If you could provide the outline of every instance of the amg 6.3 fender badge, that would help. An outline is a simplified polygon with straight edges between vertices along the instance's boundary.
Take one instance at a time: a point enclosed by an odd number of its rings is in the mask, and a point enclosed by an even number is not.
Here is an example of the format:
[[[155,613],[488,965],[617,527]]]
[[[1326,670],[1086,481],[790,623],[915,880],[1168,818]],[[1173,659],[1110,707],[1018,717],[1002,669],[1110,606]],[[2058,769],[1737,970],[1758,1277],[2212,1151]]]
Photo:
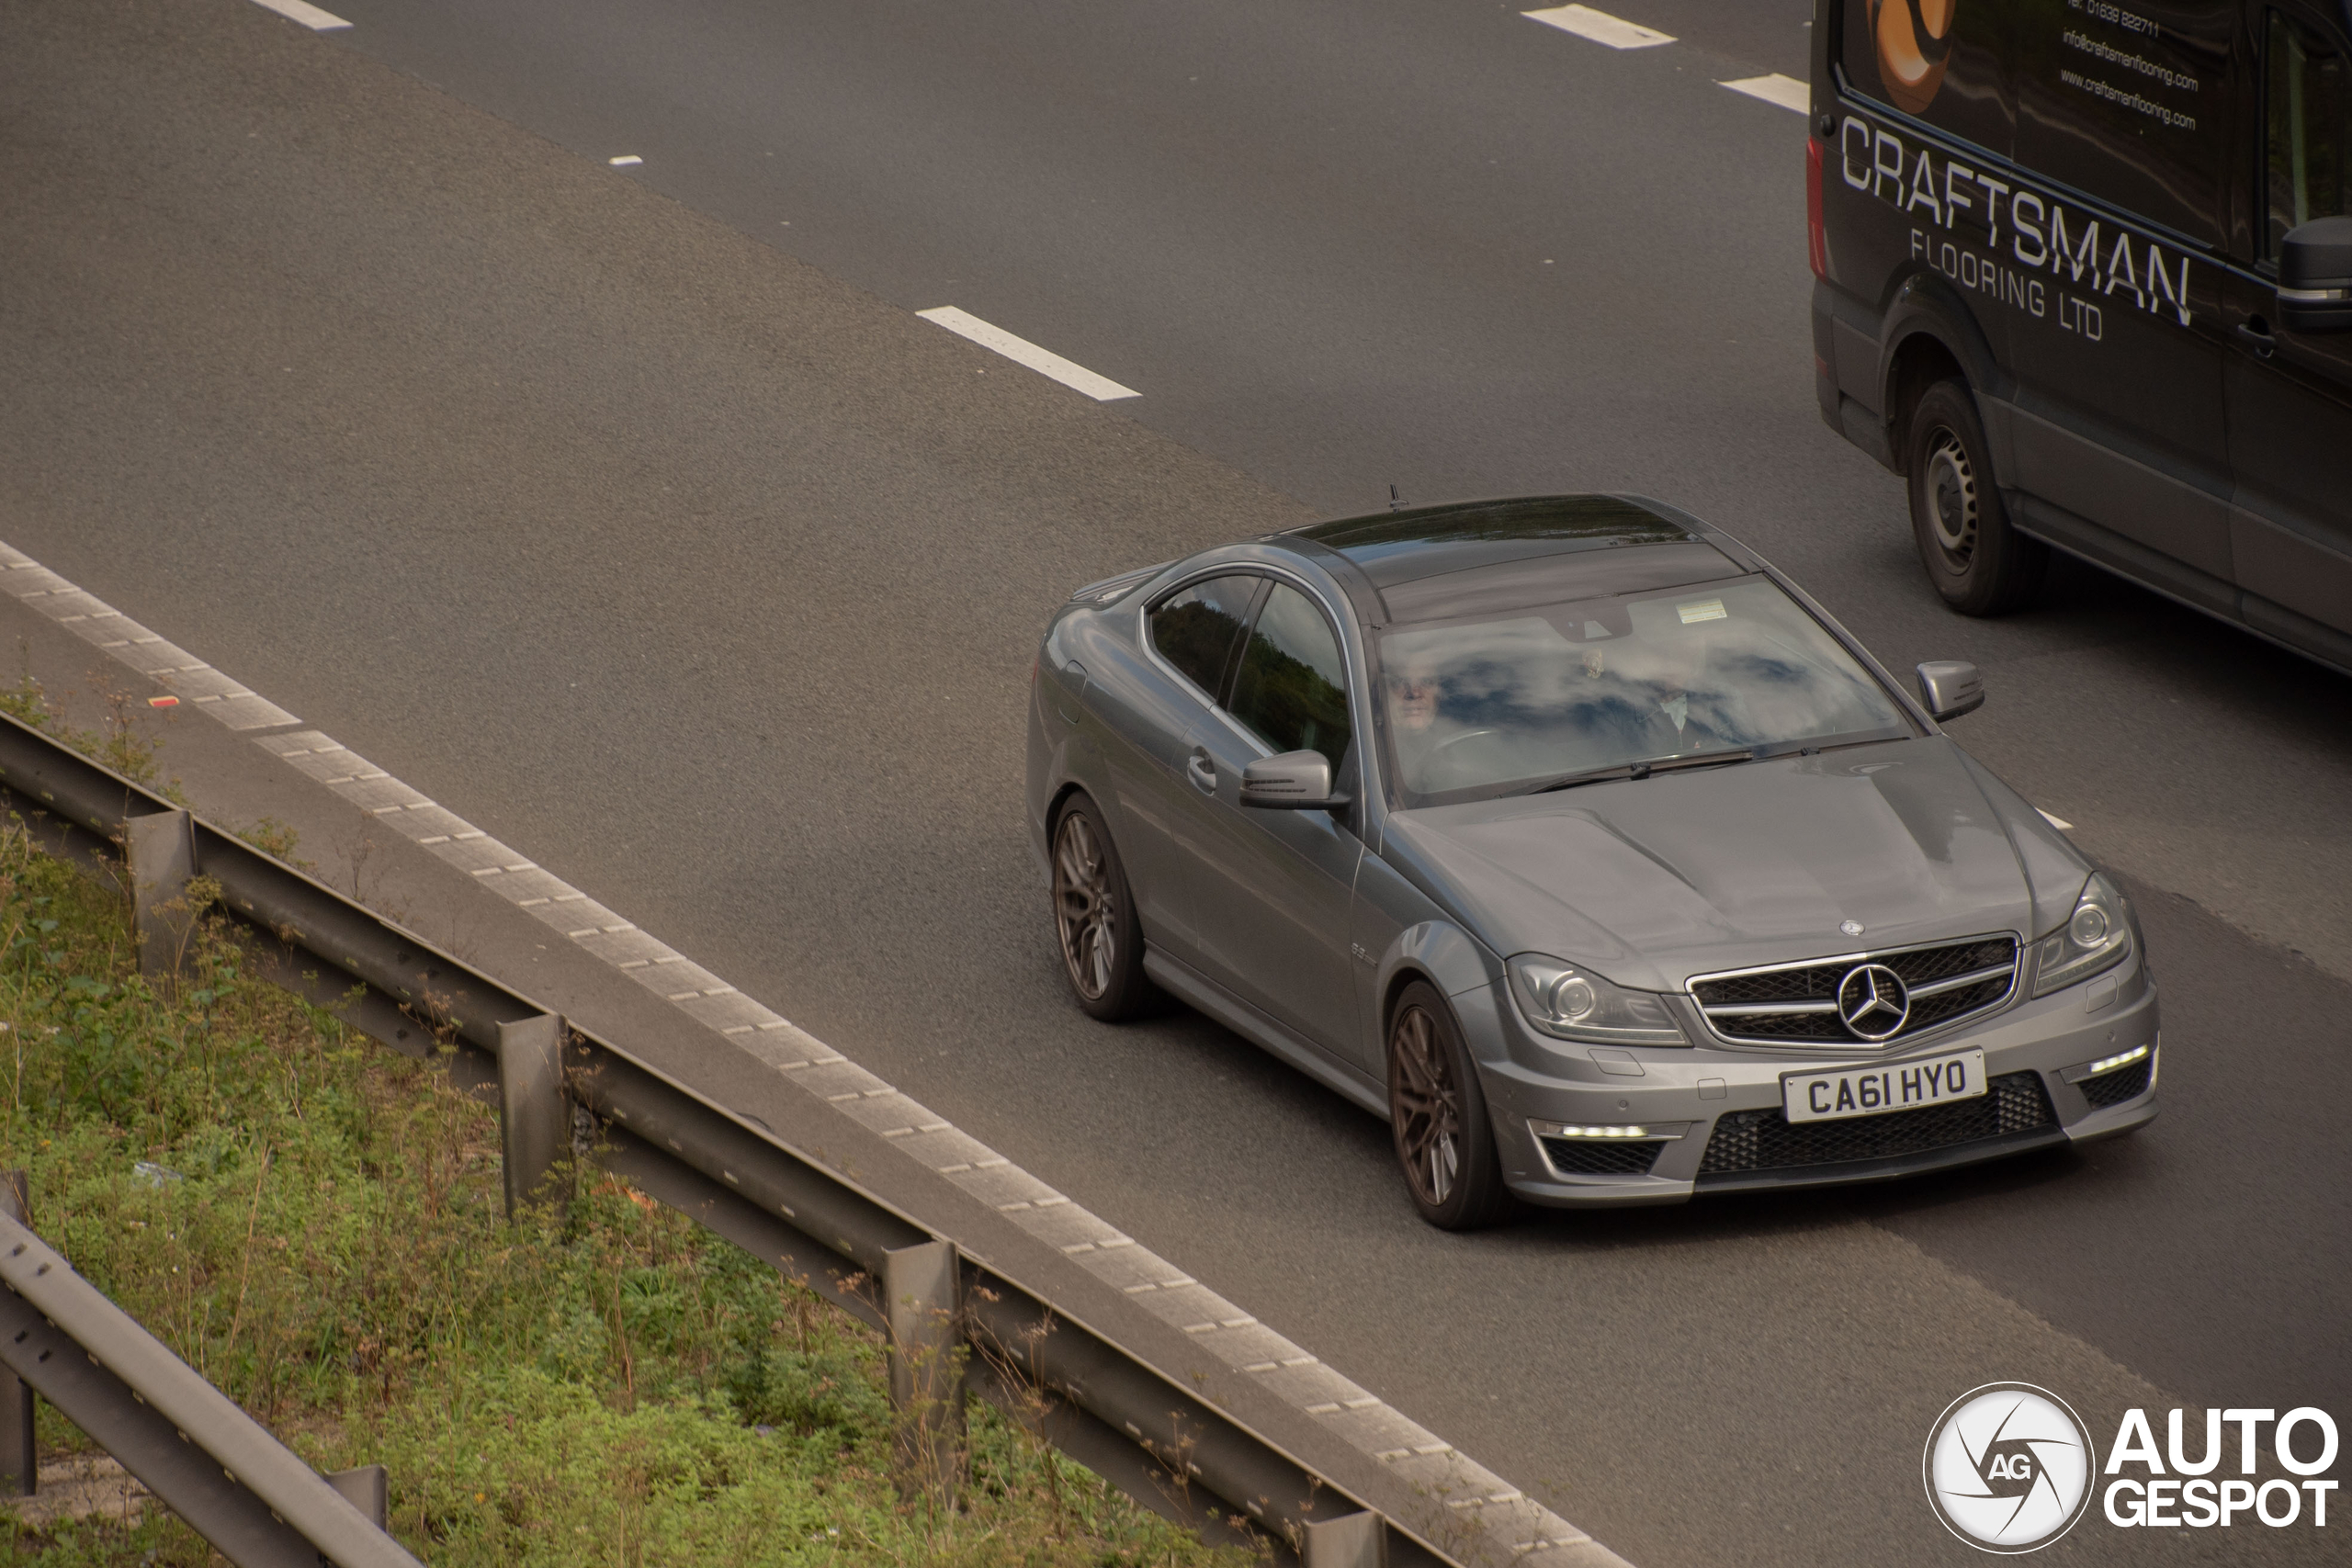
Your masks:
[[[1870,0],[1870,18],[1882,80],[1890,98],[1898,108],[1914,115],[1924,111],[1938,94],[1949,64],[1952,25],[1959,0]]]
[[[2018,1555],[2039,1550],[2062,1537],[2078,1521],[2089,1504],[2097,1458],[2086,1427],[2062,1399],[2037,1385],[2000,1382],[1972,1390],[1949,1405],[1930,1429],[1923,1455],[1923,1478],[1930,1504],[1939,1520],[1959,1539],[1984,1551]]]

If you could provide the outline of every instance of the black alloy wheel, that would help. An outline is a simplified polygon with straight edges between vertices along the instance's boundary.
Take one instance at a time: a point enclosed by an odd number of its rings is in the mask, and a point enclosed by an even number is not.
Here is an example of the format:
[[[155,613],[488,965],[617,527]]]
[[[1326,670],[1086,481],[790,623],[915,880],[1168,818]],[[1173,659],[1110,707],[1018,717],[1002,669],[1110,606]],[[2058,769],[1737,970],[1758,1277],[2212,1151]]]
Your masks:
[[[2010,523],[1994,476],[1974,400],[1964,384],[1948,379],[1932,385],[1921,397],[1909,422],[1905,457],[1916,542],[1924,565],[1942,597],[1960,613],[1979,616],[1998,615],[2024,606],[2037,592],[2047,567],[2048,547],[2016,531]]]
[[[1056,818],[1052,840],[1052,894],[1058,945],[1074,995],[1082,1010],[1098,1020],[1115,1022],[1145,1011],[1156,991],[1142,967],[1144,943],[1135,904],[1116,851],[1093,803],[1083,795],[1072,796]]]
[[[1388,1031],[1389,1095],[1394,1146],[1411,1197],[1425,1221],[1445,1230],[1470,1230],[1491,1224],[1506,1213],[1509,1202],[1482,1089],[1450,1008],[1433,987],[1418,980],[1403,990],[1392,1012]]]

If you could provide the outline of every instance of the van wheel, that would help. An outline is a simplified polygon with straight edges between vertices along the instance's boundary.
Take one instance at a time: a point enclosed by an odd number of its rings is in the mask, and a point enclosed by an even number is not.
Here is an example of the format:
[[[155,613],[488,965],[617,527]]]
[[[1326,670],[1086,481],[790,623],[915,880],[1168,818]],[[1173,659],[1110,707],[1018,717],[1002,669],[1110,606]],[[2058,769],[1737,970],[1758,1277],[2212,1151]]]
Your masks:
[[[1905,465],[1917,546],[1928,573],[1947,603],[1964,615],[2001,615],[2028,604],[2039,589],[2047,566],[2048,547],[2017,532],[2010,524],[1996,483],[1973,397],[1963,384],[1948,380],[1932,385],[1918,400],[1909,424]]]

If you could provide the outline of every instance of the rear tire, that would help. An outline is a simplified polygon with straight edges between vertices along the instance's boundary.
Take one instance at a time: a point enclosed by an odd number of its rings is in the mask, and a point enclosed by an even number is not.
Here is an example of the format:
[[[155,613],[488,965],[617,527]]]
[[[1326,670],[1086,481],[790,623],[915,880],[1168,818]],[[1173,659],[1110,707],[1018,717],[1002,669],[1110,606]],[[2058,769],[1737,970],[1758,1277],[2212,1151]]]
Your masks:
[[[2007,516],[1973,397],[1964,384],[1948,379],[1932,385],[1920,398],[1910,421],[1905,444],[1905,466],[1916,542],[1928,574],[1948,604],[1962,614],[1981,616],[2003,614],[2027,604],[2038,592],[2047,567],[2048,547],[2016,531]]]
[[[1406,987],[1392,1012],[1388,1031],[1389,1094],[1393,1143],[1408,1193],[1425,1221],[1443,1230],[1466,1231],[1493,1224],[1510,1210],[1510,1194],[1504,1186],[1491,1123],[1477,1075],[1450,1008],[1433,987],[1418,980]]]
[[[1085,1012],[1103,1021],[1121,1021],[1148,1010],[1158,992],[1143,970],[1144,942],[1134,898],[1114,845],[1094,803],[1084,795],[1074,795],[1056,817],[1051,841],[1052,900],[1057,939],[1075,999]]]

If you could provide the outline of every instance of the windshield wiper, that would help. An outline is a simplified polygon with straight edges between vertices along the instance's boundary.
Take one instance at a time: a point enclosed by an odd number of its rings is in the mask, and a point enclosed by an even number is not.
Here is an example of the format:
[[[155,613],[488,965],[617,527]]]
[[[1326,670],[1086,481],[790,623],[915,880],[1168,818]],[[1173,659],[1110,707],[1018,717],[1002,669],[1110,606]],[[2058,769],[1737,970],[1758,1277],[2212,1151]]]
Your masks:
[[[1657,773],[1707,766],[1716,766],[1759,759],[1775,754],[1770,748],[1758,747],[1731,749],[1690,755],[1657,758],[1566,775],[1520,792],[1524,795],[1553,792],[1591,783],[1647,778]]]

